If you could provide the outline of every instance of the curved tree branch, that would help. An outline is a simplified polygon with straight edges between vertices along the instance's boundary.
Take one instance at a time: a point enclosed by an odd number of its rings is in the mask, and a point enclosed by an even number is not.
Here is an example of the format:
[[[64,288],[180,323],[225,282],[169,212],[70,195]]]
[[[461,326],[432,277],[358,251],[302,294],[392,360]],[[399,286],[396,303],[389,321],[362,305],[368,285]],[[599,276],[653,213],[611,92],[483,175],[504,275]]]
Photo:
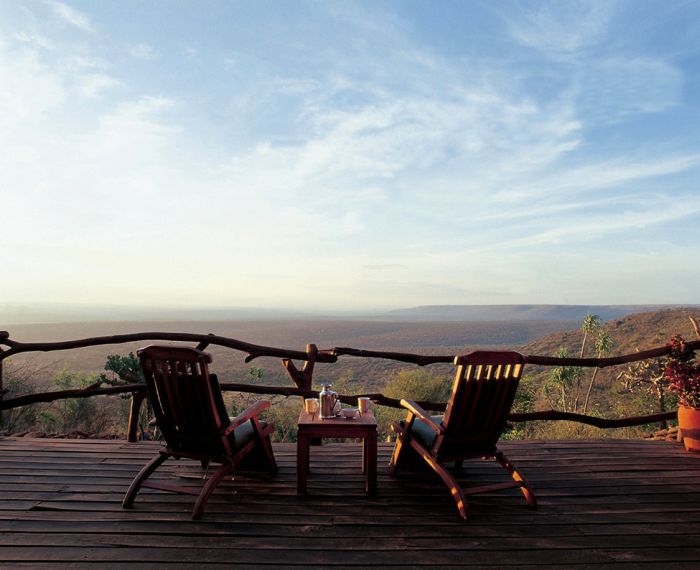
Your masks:
[[[143,384],[133,384],[118,386],[101,387],[98,383],[85,388],[27,394],[3,400],[0,403],[0,409],[5,410],[38,403],[46,403],[62,399],[77,398],[83,398],[101,395],[112,395],[117,394],[145,392],[147,387]]]
[[[509,422],[522,422],[543,420],[554,421],[572,421],[586,424],[605,429],[640,425],[676,418],[676,412],[667,412],[650,415],[615,419],[609,419],[553,410],[535,412],[509,414]],[[130,385],[107,387],[98,387],[92,386],[88,388],[29,394],[5,400],[0,402],[0,409],[10,409],[36,403],[44,403],[67,398],[82,398],[100,395],[111,395],[124,393],[145,394],[146,387],[142,384],[130,384]],[[221,389],[225,391],[233,391],[266,395],[298,396],[309,397],[317,396],[317,392],[294,387],[258,386],[236,383],[221,383]],[[399,399],[389,398],[380,393],[363,393],[351,395],[340,395],[338,399],[347,404],[356,404],[358,397],[368,397],[376,404],[402,409]],[[418,404],[424,409],[436,411],[445,411],[446,403],[419,401]]]
[[[306,351],[291,350],[257,345],[229,338],[211,334],[149,332],[97,337],[60,342],[26,343],[11,340],[7,331],[0,331],[0,344],[10,348],[6,350],[0,350],[0,367],[4,359],[15,354],[34,351],[46,352],[102,345],[148,340],[196,342],[198,347],[205,347],[212,344],[227,347],[247,353],[246,362],[262,356],[302,360],[306,363],[303,371],[298,371],[291,362],[289,367],[292,377],[299,380],[299,387],[293,388],[224,383],[221,389],[263,394],[310,396],[316,393],[310,389],[310,378],[315,362],[331,363],[337,361],[337,357],[342,355],[393,360],[424,366],[431,364],[453,362],[454,355],[423,355],[393,352],[373,351],[342,347],[318,351],[314,345],[307,345]],[[542,420],[563,420],[589,424],[600,428],[625,427],[675,418],[675,411],[630,418],[608,419],[561,411],[550,410],[523,414],[511,414],[509,420],[515,422]],[[121,386],[102,387],[95,385],[86,388],[24,395],[0,401],[0,409],[9,409],[40,402],[48,402],[68,398],[79,398],[124,393],[141,394],[145,392],[145,386],[140,383]],[[526,363],[547,366],[577,366],[601,368],[655,358],[669,354],[671,347],[667,345],[643,351],[614,357],[598,358],[562,358],[532,355],[526,356]],[[340,395],[341,401],[354,404],[357,397],[365,396],[382,405],[400,408],[400,400],[387,397],[380,393]],[[445,403],[417,402],[424,409],[440,411],[446,408]],[[691,350],[700,349],[700,339],[686,343]]]
[[[658,347],[625,355],[601,358],[576,358],[568,357],[564,358],[534,355],[525,355],[525,360],[528,364],[548,366],[574,366],[603,368],[666,355],[670,353],[671,349],[668,345]],[[349,356],[386,359],[412,363],[421,366],[438,363],[450,363],[454,361],[455,355],[421,355],[415,354],[364,350],[345,347],[335,347],[331,352],[337,356]],[[686,343],[691,350],[700,350],[700,339]]]
[[[23,343],[9,339],[9,335],[3,337],[0,332],[0,344],[8,345],[10,349],[0,353],[0,360],[16,354],[27,352],[47,352],[111,344],[118,344],[146,340],[157,340],[195,342],[205,346],[213,344],[230,348],[248,353],[247,362],[259,357],[265,356],[303,360],[307,358],[307,351],[293,350],[257,345],[226,337],[210,334],[151,332],[137,333],[96,337],[57,342],[43,342]],[[319,351],[317,355],[317,361],[329,363],[336,362],[337,357],[328,351]]]
[[[697,321],[694,317],[690,316],[689,315],[689,319],[692,325],[697,337],[700,339],[700,326],[699,326]]]
[[[416,364],[419,366],[424,366],[437,363],[453,363],[455,356],[452,355],[435,356],[393,352],[377,351],[358,349],[346,347],[336,347],[331,350],[331,353],[337,356],[341,356],[345,355],[350,356],[370,358],[379,358],[399,361]]]
[[[417,354],[367,350],[344,347],[340,347],[312,352],[257,345],[226,337],[210,334],[149,332],[97,337],[67,341],[39,343],[24,343],[11,340],[8,333],[3,331],[0,335],[0,343],[11,348],[0,353],[0,360],[19,353],[35,351],[45,352],[112,344],[118,344],[143,340],[157,340],[195,342],[205,346],[212,344],[226,347],[248,353],[245,361],[249,362],[256,358],[265,356],[294,359],[306,361],[313,353],[316,357],[316,362],[335,363],[338,356],[349,356],[395,360],[424,366],[437,363],[452,363],[456,355],[421,355]],[[575,366],[603,368],[666,355],[670,353],[670,345],[659,347],[631,354],[602,358],[563,358],[534,355],[525,355],[526,363],[547,366]],[[700,350],[700,339],[686,343],[691,350]]]
[[[508,419],[512,422],[521,422],[542,420],[557,421],[572,421],[585,424],[604,429],[636,426],[673,419],[678,415],[676,411],[659,413],[650,415],[613,419],[600,418],[576,413],[551,410],[538,412],[510,414]]]

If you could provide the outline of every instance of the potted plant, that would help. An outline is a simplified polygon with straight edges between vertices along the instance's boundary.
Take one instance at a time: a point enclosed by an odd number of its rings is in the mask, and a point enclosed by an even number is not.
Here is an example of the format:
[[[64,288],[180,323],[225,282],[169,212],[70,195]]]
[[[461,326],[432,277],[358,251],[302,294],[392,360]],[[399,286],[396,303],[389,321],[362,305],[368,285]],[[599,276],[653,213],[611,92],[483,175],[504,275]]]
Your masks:
[[[681,336],[675,334],[670,341],[671,351],[664,370],[664,377],[668,384],[669,389],[677,394],[679,401],[678,414],[679,436],[683,441],[687,450],[700,451],[700,363],[696,360],[694,351],[689,348]]]

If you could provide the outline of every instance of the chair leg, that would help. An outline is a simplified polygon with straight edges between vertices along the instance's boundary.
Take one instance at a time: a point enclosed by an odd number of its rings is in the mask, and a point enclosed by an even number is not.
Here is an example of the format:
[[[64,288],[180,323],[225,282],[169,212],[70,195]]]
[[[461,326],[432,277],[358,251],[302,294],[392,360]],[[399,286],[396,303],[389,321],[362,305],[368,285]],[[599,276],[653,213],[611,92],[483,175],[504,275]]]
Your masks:
[[[389,469],[390,475],[395,476],[397,475],[399,463],[404,445],[405,432],[398,422],[393,421],[390,426],[392,431],[397,434],[395,445],[389,465]]]
[[[275,475],[278,469],[278,467],[273,451],[270,438],[269,433],[267,433],[261,437],[261,443],[263,452],[269,469],[270,475]]]
[[[136,495],[144,481],[161,465],[170,457],[166,454],[158,454],[145,465],[133,480],[123,500],[122,504],[123,508],[131,508],[135,499]]]
[[[271,423],[263,427],[256,415],[251,420],[252,425],[256,435],[258,445],[260,446],[258,452],[262,452],[262,456],[268,468],[270,475],[274,476],[278,470],[278,466],[275,459],[270,438],[270,434],[274,432],[274,427]]]
[[[201,518],[207,501],[210,495],[225,476],[232,472],[233,468],[233,464],[226,463],[209,478],[198,495],[192,514],[192,519],[197,520]]]
[[[523,494],[528,505],[534,508],[537,508],[537,500],[527,481],[518,471],[509,459],[501,452],[496,452],[494,456],[496,460],[511,476],[513,480],[520,483],[520,489]]]
[[[464,494],[461,487],[448,470],[423,449],[416,446],[413,447],[437,474],[447,486],[456,504],[459,514],[465,521],[469,519],[470,515],[468,505]]]

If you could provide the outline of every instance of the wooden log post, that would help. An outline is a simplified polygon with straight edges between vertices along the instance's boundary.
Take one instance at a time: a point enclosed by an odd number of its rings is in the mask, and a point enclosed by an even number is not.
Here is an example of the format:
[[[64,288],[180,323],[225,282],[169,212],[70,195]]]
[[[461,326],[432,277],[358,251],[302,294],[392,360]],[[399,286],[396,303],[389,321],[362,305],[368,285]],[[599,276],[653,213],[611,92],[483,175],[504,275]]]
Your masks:
[[[302,370],[298,370],[291,359],[287,358],[283,359],[282,363],[285,368],[294,382],[298,389],[305,391],[311,390],[312,385],[313,373],[315,365],[319,352],[316,344],[306,344],[306,358]]]
[[[195,348],[198,350],[204,351],[210,344],[208,341],[204,340],[200,342],[199,342]],[[209,333],[209,336],[214,336],[213,333]]]
[[[139,426],[139,420],[142,404],[146,396],[145,390],[132,393],[128,424],[127,437],[127,442],[136,442],[138,438],[137,437]]]
[[[307,390],[311,390],[312,386],[313,373],[315,365],[319,352],[317,346],[311,343],[306,345],[307,358],[302,368],[302,373],[304,380],[304,384],[303,389]]]
[[[2,409],[3,397],[5,392],[3,384],[3,361],[0,357],[0,431],[3,427],[3,416],[2,412],[3,408]],[[0,349],[0,355],[3,353],[2,349]]]
[[[700,339],[700,326],[699,326],[697,321],[694,317],[690,316],[689,315],[689,319],[697,337]]]
[[[310,392],[312,387],[313,375],[316,360],[319,352],[316,344],[310,343],[306,345],[306,359],[300,372],[289,358],[282,361],[283,365],[292,378],[299,390],[305,392],[300,398],[302,407],[303,407],[305,398],[311,396]],[[320,445],[321,441],[320,438],[312,438],[310,441],[311,445]]]
[[[3,354],[4,350],[0,347],[0,429],[4,428],[3,427],[2,406],[3,399],[5,392],[3,380],[3,361],[4,363]],[[0,331],[0,344],[7,340],[9,337],[9,331]]]
[[[297,388],[300,389],[304,384],[304,378],[301,372],[296,367],[292,360],[286,358],[282,360],[282,364],[290,376]]]

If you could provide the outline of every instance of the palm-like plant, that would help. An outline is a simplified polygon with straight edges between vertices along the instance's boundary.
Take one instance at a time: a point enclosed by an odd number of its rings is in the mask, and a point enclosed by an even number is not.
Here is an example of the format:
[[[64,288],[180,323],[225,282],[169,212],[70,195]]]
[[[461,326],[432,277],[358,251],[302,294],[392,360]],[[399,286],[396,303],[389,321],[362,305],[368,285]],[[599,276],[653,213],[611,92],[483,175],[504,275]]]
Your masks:
[[[603,355],[608,353],[614,344],[610,335],[606,330],[600,330],[596,339],[595,346],[598,358],[601,358]],[[583,413],[586,413],[588,406],[589,400],[596,378],[599,368],[595,367],[590,381],[584,402],[583,409]]]
[[[600,316],[589,313],[583,320],[581,327],[583,333],[583,337],[580,352],[580,358],[584,357],[585,350],[589,336],[595,332],[600,328],[601,321]],[[582,376],[579,374],[574,392],[573,411],[577,411],[581,387],[580,385]]]
[[[584,319],[582,323],[581,328],[584,334],[581,347],[580,353],[580,357],[583,358],[586,345],[587,341],[589,335],[595,332],[599,329],[601,324],[601,320],[599,316],[589,313]]]
[[[564,366],[552,368],[550,372],[549,380],[544,386],[544,392],[545,396],[553,407],[558,407],[563,411],[575,411],[574,406],[574,389],[575,385],[580,384],[580,380],[582,373],[582,367]],[[567,358],[568,354],[565,348],[561,347],[555,356],[559,358]],[[553,395],[550,389],[559,393]]]

